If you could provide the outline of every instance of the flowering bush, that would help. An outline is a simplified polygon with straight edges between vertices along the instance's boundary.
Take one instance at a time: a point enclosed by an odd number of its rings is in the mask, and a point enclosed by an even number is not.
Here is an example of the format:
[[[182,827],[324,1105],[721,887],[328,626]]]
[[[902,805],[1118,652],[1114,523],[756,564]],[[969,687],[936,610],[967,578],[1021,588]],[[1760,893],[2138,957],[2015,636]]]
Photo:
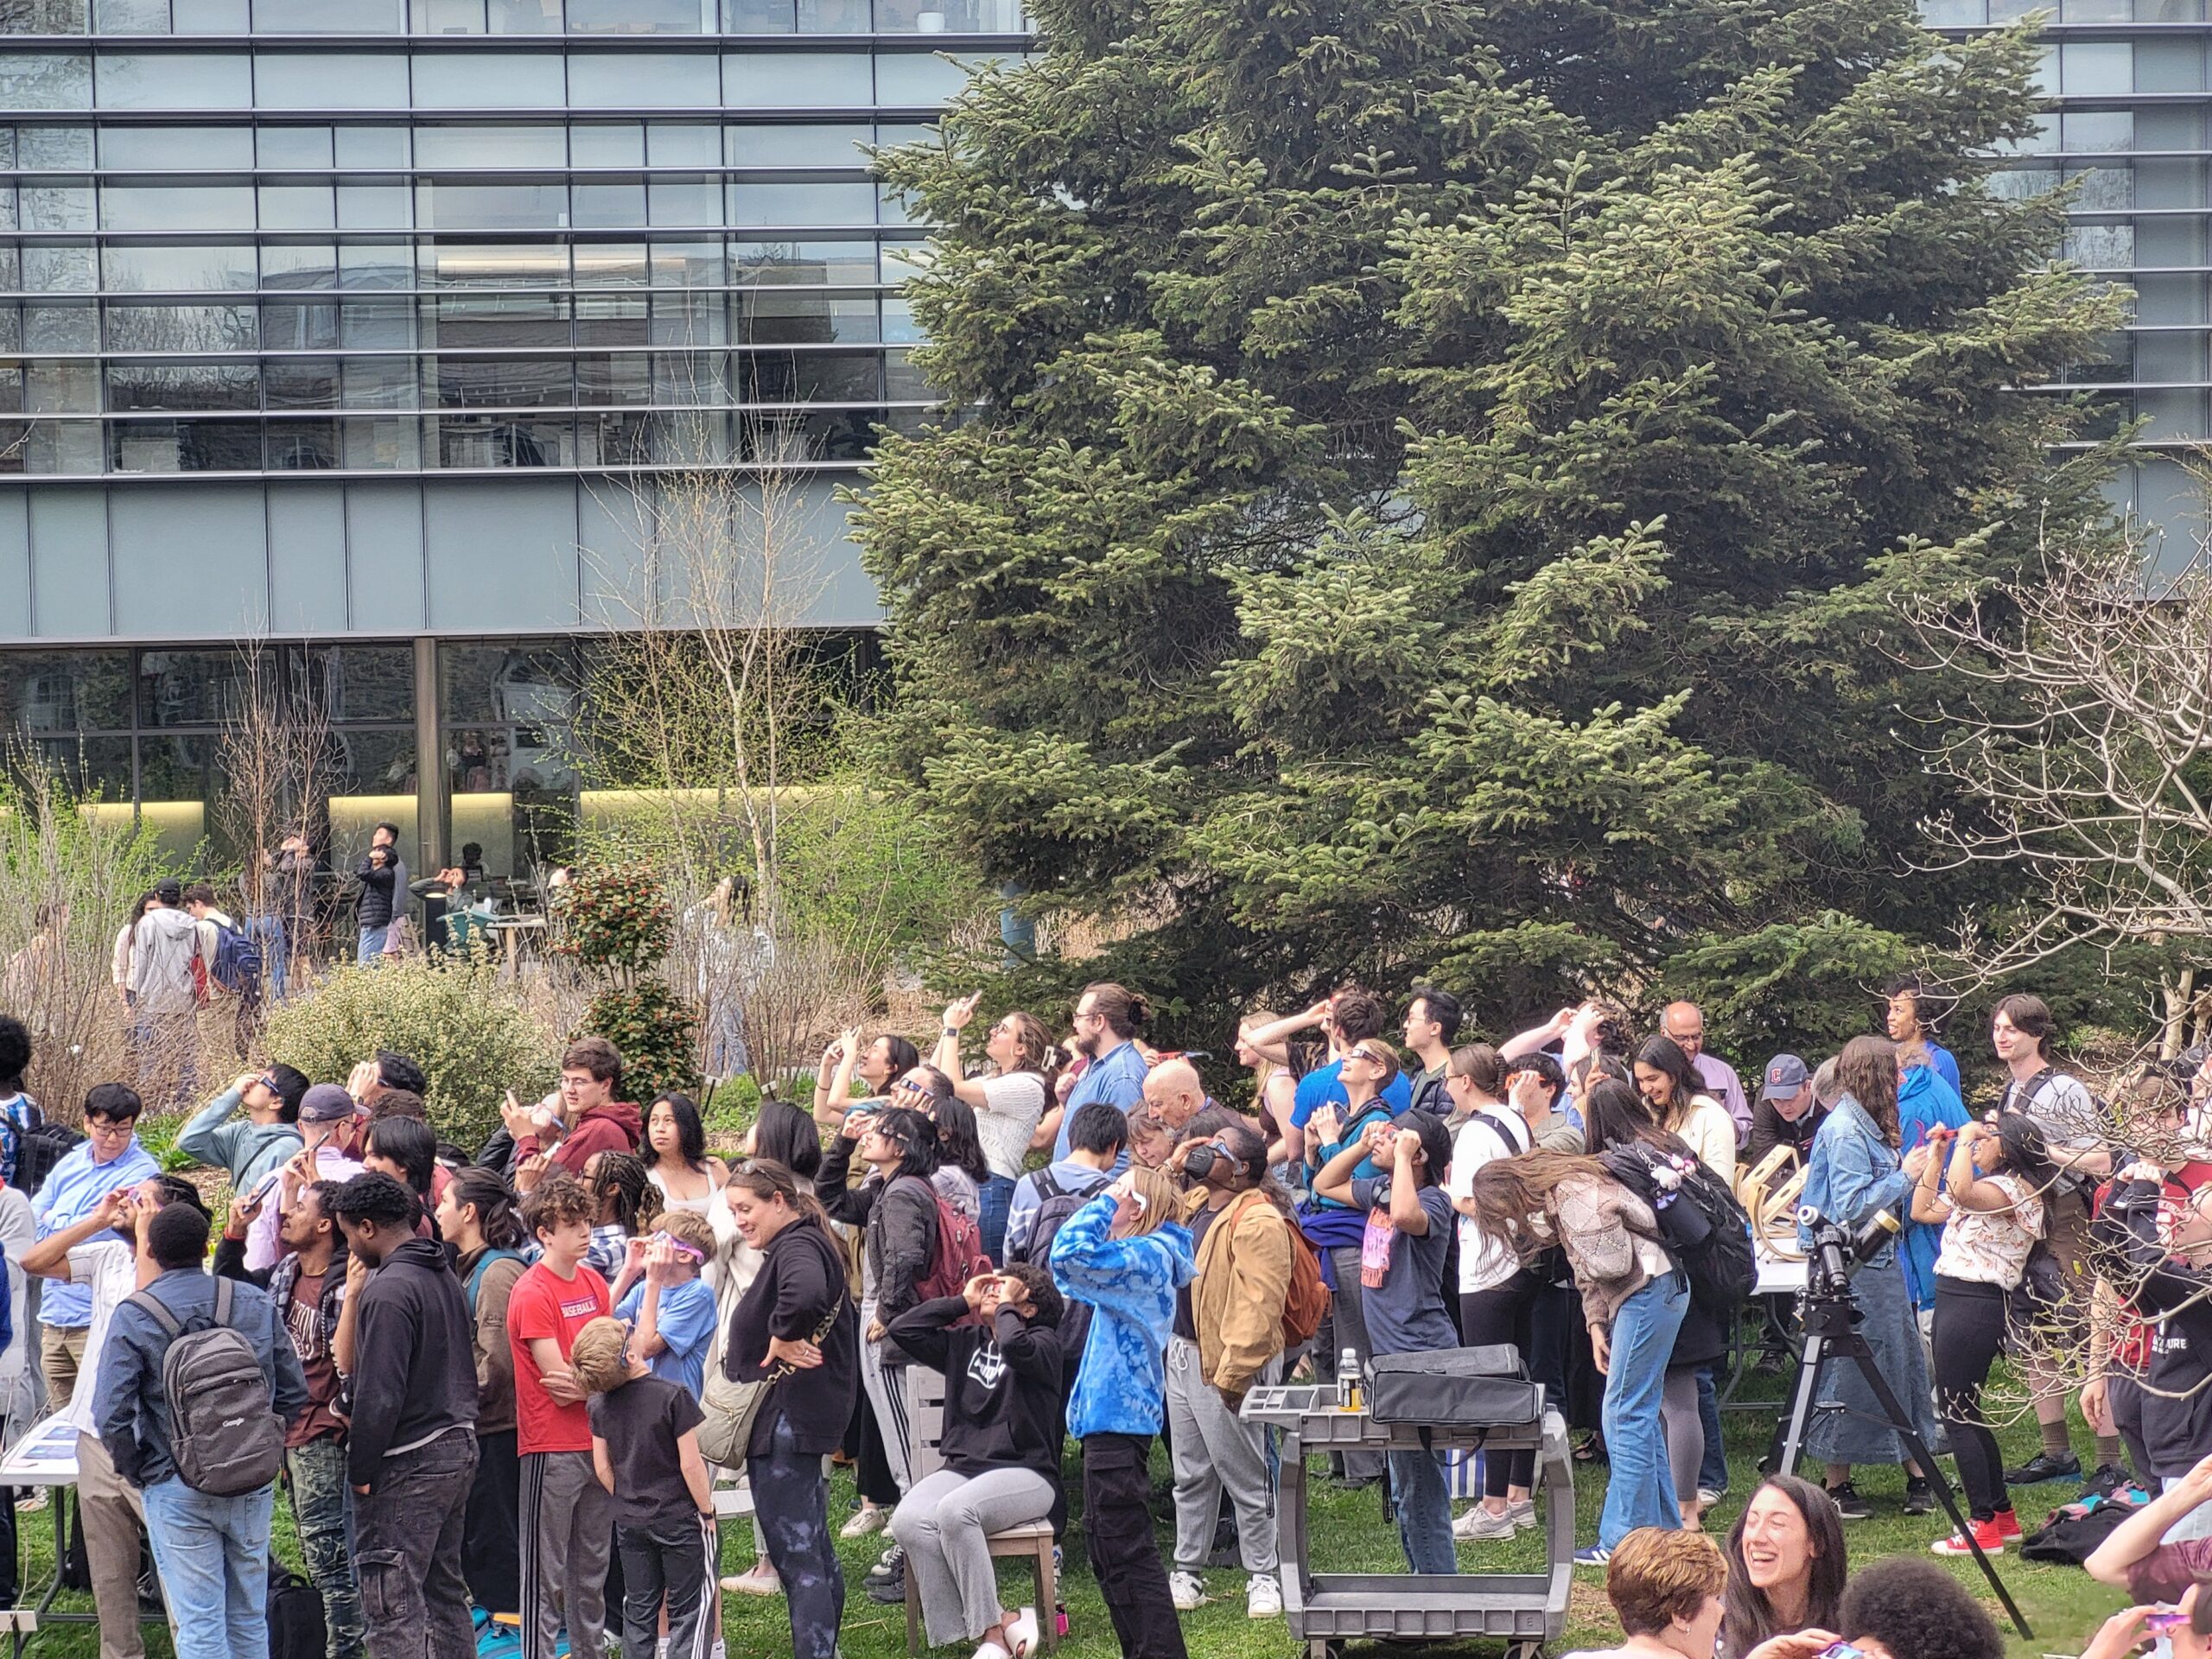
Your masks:
[[[623,1057],[623,1085],[629,1098],[643,1104],[666,1090],[696,1096],[698,1090],[699,1024],[696,1009],[658,979],[645,979],[629,986],[606,988],[593,999],[575,1034],[601,1036],[613,1043]]]
[[[632,866],[578,874],[564,891],[555,909],[560,934],[552,949],[557,954],[571,957],[585,967],[626,976],[652,968],[667,955],[674,938],[673,914],[659,877],[649,867]]]

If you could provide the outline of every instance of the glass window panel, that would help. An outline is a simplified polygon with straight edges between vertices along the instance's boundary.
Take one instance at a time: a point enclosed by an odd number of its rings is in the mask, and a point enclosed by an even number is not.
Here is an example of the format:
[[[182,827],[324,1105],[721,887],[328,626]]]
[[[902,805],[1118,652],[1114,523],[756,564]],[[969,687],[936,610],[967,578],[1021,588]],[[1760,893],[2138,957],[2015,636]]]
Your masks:
[[[679,166],[712,168],[721,165],[721,130],[715,124],[664,123],[651,124],[647,129],[648,154],[654,167]]]
[[[340,359],[334,358],[270,358],[263,364],[262,380],[265,406],[271,410],[314,409],[333,408],[337,404]]]
[[[578,296],[575,339],[579,346],[643,346],[649,342],[649,324],[646,299],[641,296],[585,294]]]
[[[429,417],[424,423],[431,433],[432,466],[446,468],[522,468],[573,465],[573,430],[570,418],[511,415],[450,415]]]
[[[2060,147],[2070,152],[2109,152],[2132,149],[2134,141],[2134,116],[2127,111],[2068,111],[2060,117]]]
[[[401,34],[405,32],[404,0],[345,0],[343,4],[334,4],[331,0],[253,0],[253,28],[257,33],[295,33]]]
[[[650,248],[652,284],[657,288],[677,289],[719,286],[723,281],[722,245],[718,239],[704,242],[654,240]]]
[[[410,164],[409,130],[404,125],[342,125],[334,129],[335,162],[340,167],[378,169],[404,168]]]
[[[45,420],[29,423],[29,435],[25,442],[23,472],[33,474],[88,474],[102,471],[103,452],[100,423],[94,420],[75,421]]]
[[[169,0],[94,0],[92,16],[94,31],[105,35],[166,35],[170,31]]]
[[[803,35],[858,34],[868,32],[873,24],[869,0],[797,0],[798,29]]]
[[[350,348],[390,349],[408,347],[415,342],[412,303],[406,299],[346,299],[340,306],[340,344]]]
[[[12,232],[20,228],[17,213],[17,199],[15,187],[11,184],[0,183],[0,229]]]
[[[562,59],[553,53],[422,52],[416,55],[414,66],[414,102],[421,108],[561,107],[564,99]]]
[[[644,404],[652,402],[652,359],[642,353],[587,353],[577,359],[577,401],[589,404]]]
[[[567,348],[571,336],[569,302],[565,296],[497,292],[480,294],[445,294],[422,302],[424,344],[442,349],[548,347]]]
[[[2133,90],[2149,92],[2202,91],[2205,86],[2202,46],[2198,39],[2167,37],[2142,39],[2134,49]]]
[[[2127,166],[2090,168],[2069,168],[2064,176],[2077,186],[2074,206],[2078,212],[2103,212],[2123,211],[2133,205],[2133,174]]]
[[[272,230],[327,229],[335,226],[334,190],[329,183],[261,185],[257,194],[261,228]]]
[[[1985,0],[1920,0],[1919,15],[1923,24],[1933,29],[1981,26],[1987,22]]]
[[[568,26],[571,34],[694,35],[714,32],[715,0],[568,0]]]
[[[249,245],[208,246],[167,244],[140,246],[109,245],[101,250],[106,289],[126,291],[238,289],[250,289],[256,286],[254,250]]]
[[[33,413],[94,413],[99,410],[99,368],[92,359],[35,359],[25,362],[27,410]]]
[[[89,293],[97,290],[97,254],[92,244],[27,247],[22,250],[22,272],[25,290],[34,292]]]
[[[789,285],[868,283],[877,281],[878,254],[874,243],[864,240],[737,239],[731,244],[731,277],[734,283]]]
[[[420,267],[424,286],[493,288],[520,286],[566,288],[569,281],[568,250],[558,243],[483,244],[443,241],[424,243],[420,249]]]
[[[143,652],[139,660],[137,700],[141,726],[167,728],[214,725],[235,705],[241,667],[236,653],[212,651]]]
[[[920,242],[886,238],[880,245],[881,280],[887,283],[902,283],[909,278],[924,273],[929,269],[930,257],[927,245]]]
[[[261,52],[256,56],[255,76],[257,105],[264,109],[327,110],[405,107],[409,99],[407,58],[400,53]],[[346,0],[350,10],[355,0]]]
[[[885,396],[888,398],[909,402],[934,400],[938,395],[912,361],[910,354],[903,350],[887,353],[885,368]]]
[[[649,181],[649,216],[652,225],[683,227],[710,227],[722,224],[720,209],[722,186],[718,179],[654,179]]]
[[[416,185],[418,224],[429,230],[508,230],[561,228],[568,225],[568,188],[559,181],[511,180],[496,182],[446,179],[423,181]]]
[[[447,356],[424,359],[425,393],[442,409],[488,408],[513,406],[563,407],[574,401],[569,362],[566,358],[532,359],[512,357],[475,359]]]
[[[337,286],[337,258],[335,246],[327,243],[313,244],[264,244],[261,251],[262,283],[266,288],[327,289]]]
[[[575,279],[578,288],[619,288],[644,287],[648,281],[649,267],[645,244],[639,243],[600,243],[579,242],[574,249]]]
[[[717,352],[664,353],[652,359],[654,402],[683,405],[712,405],[733,401],[727,353]]]
[[[22,188],[22,214],[23,229],[36,232],[90,231],[92,227],[93,191],[89,181],[49,182],[25,183]]]
[[[60,776],[68,790],[82,798],[96,798],[120,804],[134,799],[131,740],[118,737],[41,743],[38,747],[41,755]]]
[[[349,357],[341,361],[342,406],[350,409],[412,409],[416,404],[416,375],[415,361],[411,357]]]
[[[2126,93],[2134,90],[2134,52],[2132,41],[2066,41],[2060,49],[2060,90],[2068,97],[2105,96]]]
[[[0,35],[71,35],[85,33],[86,19],[85,0],[0,0]]]
[[[621,167],[641,167],[645,159],[643,127],[638,123],[578,123],[571,130],[571,164],[580,168]]]
[[[260,126],[253,134],[257,147],[259,164],[264,168],[327,168],[333,164],[332,131],[328,126]]]
[[[2124,226],[2075,226],[2069,228],[2065,237],[2063,257],[2086,268],[2101,270],[2122,270],[2133,264],[2134,257],[2134,227]]]
[[[260,308],[263,344],[271,350],[333,349],[340,344],[339,306],[336,301],[309,302],[265,301]]]
[[[806,124],[734,125],[725,129],[727,162],[736,167],[811,168],[858,168],[867,163],[860,147],[871,143],[871,126],[864,124]]]
[[[252,105],[252,77],[250,60],[241,53],[120,54],[104,52],[99,56],[96,81],[99,104],[104,108],[128,110],[195,109],[248,109]]]
[[[346,468],[364,470],[414,470],[421,466],[419,423],[413,416],[393,418],[350,418],[340,421],[341,462]]]
[[[265,442],[267,468],[276,471],[332,469],[340,465],[337,422],[330,419],[272,419],[267,423]]]
[[[878,336],[876,296],[865,295],[773,291],[737,296],[737,342],[771,345],[874,343]]]
[[[882,321],[882,336],[887,344],[920,344],[925,338],[925,334],[914,317],[911,301],[901,296],[885,296],[881,302]]]
[[[488,29],[492,35],[558,35],[563,30],[562,0],[488,0]]]
[[[20,249],[13,245],[0,245],[0,292],[21,289],[21,270]],[[4,315],[5,307],[0,307],[0,315]]]
[[[577,228],[642,228],[645,222],[645,191],[642,180],[579,180],[573,185],[574,224]]]
[[[416,165],[427,168],[563,168],[568,162],[566,130],[559,124],[503,125],[426,124],[416,129],[415,151]]]
[[[16,129],[11,126],[0,126],[0,170],[14,170],[17,166]]]
[[[34,732],[65,732],[131,729],[130,659],[125,652],[29,652],[11,651],[0,654],[0,715],[10,723]]]
[[[97,317],[92,302],[29,305],[24,307],[24,350],[31,352],[90,352],[97,349]]]
[[[124,184],[104,182],[100,194],[101,227],[112,230],[147,231],[236,230],[250,231],[255,227],[255,196],[252,186],[157,185]]]
[[[110,363],[107,369],[108,406],[116,411],[160,410],[252,410],[259,406],[258,378],[254,363],[251,359],[198,363]]]
[[[111,303],[106,307],[106,345],[110,351],[152,353],[186,352],[211,354],[254,351],[257,344],[256,312],[251,306],[176,305],[173,306],[143,306]]]
[[[92,167],[93,153],[93,130],[87,126],[67,124],[26,125],[16,130],[19,166],[26,171],[84,169]]]
[[[177,35],[232,35],[247,33],[250,26],[247,0],[172,0],[173,28]]]
[[[538,725],[569,718],[575,693],[585,682],[574,650],[557,641],[518,641],[505,645],[442,645],[439,652],[442,706],[449,721]],[[507,788],[507,750],[504,743],[488,742],[491,777],[467,784],[470,790]]]
[[[90,63],[85,54],[26,53],[0,53],[0,107],[23,110],[87,109],[92,101]]]
[[[481,35],[486,32],[486,0],[412,0],[410,11],[413,33],[419,35]]]
[[[103,126],[99,134],[99,164],[109,168],[212,171],[232,168],[250,169],[254,164],[254,132],[251,127]]]
[[[403,242],[383,243],[341,243],[339,251],[340,286],[352,290],[380,289],[403,289],[412,286],[412,264],[408,245]]]
[[[870,182],[821,180],[799,182],[734,181],[729,185],[730,223],[735,226],[868,225],[876,222],[876,188]]]
[[[409,187],[398,181],[374,182],[347,179],[338,183],[336,193],[337,221],[341,229],[405,229],[410,226],[410,211]]]
[[[703,53],[606,53],[582,51],[571,54],[569,61],[569,99],[574,107],[713,107],[719,102],[715,57]]]
[[[734,34],[791,34],[796,30],[796,0],[722,0],[726,30]]]
[[[723,61],[724,96],[728,105],[740,108],[866,107],[875,101],[870,58],[866,53],[752,52],[726,54]]]

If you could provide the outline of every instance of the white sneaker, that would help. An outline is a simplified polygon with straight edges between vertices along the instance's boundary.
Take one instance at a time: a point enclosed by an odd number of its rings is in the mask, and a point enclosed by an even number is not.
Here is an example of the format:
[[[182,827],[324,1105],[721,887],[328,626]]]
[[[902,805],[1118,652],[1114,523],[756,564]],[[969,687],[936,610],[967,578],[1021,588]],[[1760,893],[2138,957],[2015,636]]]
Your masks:
[[[655,1652],[655,1659],[668,1659],[670,1637],[663,1636],[657,1639]]]
[[[1179,1611],[1193,1611],[1205,1604],[1208,1599],[1201,1580],[1196,1573],[1179,1570],[1170,1573],[1169,1583],[1173,1606]]]
[[[1247,1592],[1247,1617],[1252,1619],[1270,1619],[1280,1616],[1284,1609],[1279,1581],[1273,1574],[1255,1574],[1249,1580]]]
[[[726,1591],[741,1594],[766,1597],[780,1593],[782,1588],[779,1578],[772,1567],[765,1567],[757,1564],[745,1573],[721,1578],[720,1586]]]
[[[1535,1502],[1533,1498],[1510,1503],[1506,1513],[1516,1527],[1522,1529],[1535,1529],[1543,1524],[1538,1519]]]
[[[854,1514],[840,1529],[840,1539],[855,1540],[884,1530],[887,1525],[888,1513],[878,1505],[864,1505]]]
[[[1455,1541],[1466,1541],[1510,1539],[1515,1534],[1517,1523],[1510,1510],[1495,1512],[1478,1501],[1474,1506],[1455,1520],[1452,1528]]]
[[[727,1655],[724,1639],[718,1635],[715,1639],[710,1653],[710,1659],[727,1659]]]

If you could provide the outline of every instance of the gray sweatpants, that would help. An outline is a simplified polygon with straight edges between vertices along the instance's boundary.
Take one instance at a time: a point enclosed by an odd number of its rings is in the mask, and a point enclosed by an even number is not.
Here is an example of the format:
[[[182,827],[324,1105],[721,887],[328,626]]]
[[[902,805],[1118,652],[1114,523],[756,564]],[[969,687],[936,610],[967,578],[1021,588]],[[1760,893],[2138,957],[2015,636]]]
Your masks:
[[[969,1478],[943,1469],[916,1483],[899,1502],[888,1528],[893,1536],[907,1551],[906,1564],[918,1590],[929,1645],[938,1646],[976,1640],[999,1621],[1002,1608],[987,1540],[993,1532],[1046,1517],[1052,1510],[1054,1495],[1051,1482],[1033,1469],[995,1470]],[[1052,1618],[1052,1609],[1039,1608],[1039,1618]]]
[[[1225,1489],[1236,1515],[1241,1560],[1249,1574],[1274,1574],[1277,1567],[1278,1546],[1274,1484],[1269,1476],[1262,1425],[1243,1421],[1205,1380],[1198,1344],[1174,1336],[1166,1352],[1166,1399],[1173,1457],[1176,1527],[1175,1567],[1196,1573],[1205,1567],[1215,1533],[1221,1494]],[[1280,1355],[1258,1375],[1257,1383],[1272,1383],[1280,1376]]]
[[[1699,1408],[1695,1367],[1685,1367],[1668,1370],[1663,1384],[1661,1414],[1678,1503],[1688,1503],[1696,1497],[1698,1478],[1704,1452],[1704,1430]]]
[[[521,1454],[519,1522],[522,1638],[524,1659],[551,1659],[565,1619],[572,1654],[599,1659],[605,1648],[605,1582],[613,1541],[613,1497],[598,1481],[589,1451],[531,1452]]]

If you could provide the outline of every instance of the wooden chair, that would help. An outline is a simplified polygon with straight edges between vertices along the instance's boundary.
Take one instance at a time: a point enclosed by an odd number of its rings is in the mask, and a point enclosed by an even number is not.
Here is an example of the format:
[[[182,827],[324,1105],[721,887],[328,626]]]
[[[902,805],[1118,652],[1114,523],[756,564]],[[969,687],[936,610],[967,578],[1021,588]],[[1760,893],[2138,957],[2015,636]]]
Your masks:
[[[987,1544],[993,1558],[1027,1557],[1033,1568],[1036,1588],[1035,1607],[1042,1649],[1050,1653],[1058,1647],[1056,1544],[1049,1519],[1042,1519],[989,1535]],[[917,1483],[944,1467],[940,1447],[944,1425],[944,1377],[938,1372],[918,1364],[907,1366],[912,1478]],[[906,1574],[906,1602],[908,1655],[919,1655],[922,1644],[920,1602],[917,1580],[910,1562]]]

